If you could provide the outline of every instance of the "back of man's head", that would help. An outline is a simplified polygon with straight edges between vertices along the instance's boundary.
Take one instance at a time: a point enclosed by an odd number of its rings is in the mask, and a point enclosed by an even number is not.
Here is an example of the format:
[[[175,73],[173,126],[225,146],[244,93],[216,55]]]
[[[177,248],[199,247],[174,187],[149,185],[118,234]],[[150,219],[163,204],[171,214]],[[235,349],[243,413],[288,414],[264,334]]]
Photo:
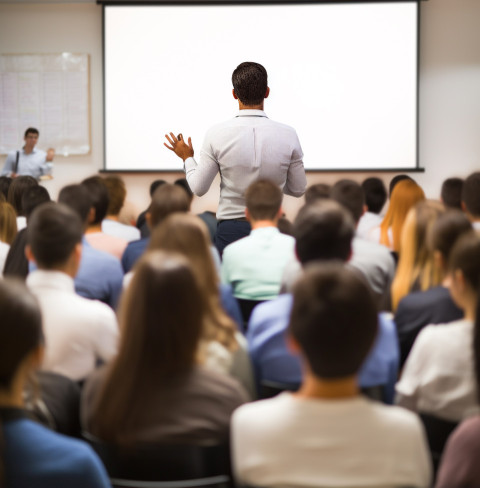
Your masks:
[[[86,187],[80,184],[66,185],[60,192],[58,198],[58,202],[66,205],[76,212],[81,220],[84,227],[86,226],[89,214],[92,207],[92,201],[89,193]]]
[[[24,192],[31,187],[38,186],[37,180],[31,176],[27,175],[22,175],[13,179],[13,180],[9,187],[7,200],[14,208],[18,216],[25,216],[24,208],[23,210],[22,206],[22,197]]]
[[[265,220],[270,221],[274,221],[278,216],[281,207],[283,196],[282,192],[279,187],[269,180],[258,180],[250,185],[245,192],[245,199],[247,208],[251,219],[255,221],[261,221]]]
[[[364,192],[365,198],[365,203],[369,212],[379,214],[385,204],[387,197],[387,191],[384,182],[379,178],[375,177],[371,177],[364,180],[361,185]]]
[[[303,265],[313,261],[322,260],[336,260],[347,261],[351,254],[351,244],[355,231],[355,225],[351,216],[342,206],[333,201],[323,200],[301,208],[294,222],[293,234],[296,239],[296,251],[298,258]]]
[[[268,85],[268,78],[266,69],[260,64],[253,62],[244,62],[237,66],[232,75],[232,82],[235,94],[244,105],[249,106],[258,105],[262,103],[265,97]]]
[[[36,262],[40,269],[61,269],[66,263],[70,257],[76,245],[81,242],[82,236],[82,224],[77,214],[70,208],[65,205],[49,202],[41,205],[33,211],[27,230],[27,244],[29,245]]]
[[[327,184],[321,183],[317,183],[319,184],[314,184],[309,186],[306,190],[304,197],[305,197],[305,203],[309,204],[313,203],[318,200],[326,199],[330,198],[331,186]]]
[[[462,200],[462,191],[464,180],[460,178],[452,177],[454,178],[447,178],[443,183],[441,189],[441,200],[447,208],[456,209],[462,210],[461,204]]]
[[[104,178],[103,181],[107,189],[109,201],[109,205],[107,211],[107,215],[118,216],[120,212],[124,205],[127,191],[123,179],[115,175],[111,175]]]
[[[188,212],[190,209],[190,200],[185,190],[178,185],[170,184],[166,183],[158,187],[153,194],[150,210],[150,226],[152,229],[169,215],[175,212]]]
[[[375,300],[367,283],[357,271],[338,263],[311,264],[297,283],[294,290],[294,299],[289,328],[289,332],[298,344],[314,375],[319,378],[331,380],[346,378],[356,375],[373,345],[377,332],[377,312]]]
[[[48,192],[43,186],[37,185],[29,188],[23,193],[22,198],[22,207],[28,222],[34,209],[38,206],[44,203],[51,201],[50,196]]]
[[[466,211],[472,216],[477,219],[480,219],[480,172],[475,172],[466,178],[463,185],[462,192],[462,201],[465,206]]]
[[[194,194],[193,193],[191,189],[186,178],[180,178],[176,180],[175,180],[174,184],[182,188],[186,193],[191,201],[193,201]]]
[[[347,179],[341,179],[332,188],[330,194],[331,199],[337,202],[349,211],[353,218],[355,223],[358,223],[364,211],[365,199],[364,193],[362,187],[355,181]]]
[[[401,181],[405,180],[409,180],[414,181],[411,177],[405,174],[400,174],[395,176],[391,179],[391,180],[389,184],[389,198],[393,197],[392,196],[393,191],[396,185]]]
[[[101,223],[106,216],[109,205],[109,197],[107,188],[102,178],[98,176],[92,176],[82,181],[81,185],[85,186],[89,193],[95,213],[93,220],[88,224],[93,225],[97,225]]]

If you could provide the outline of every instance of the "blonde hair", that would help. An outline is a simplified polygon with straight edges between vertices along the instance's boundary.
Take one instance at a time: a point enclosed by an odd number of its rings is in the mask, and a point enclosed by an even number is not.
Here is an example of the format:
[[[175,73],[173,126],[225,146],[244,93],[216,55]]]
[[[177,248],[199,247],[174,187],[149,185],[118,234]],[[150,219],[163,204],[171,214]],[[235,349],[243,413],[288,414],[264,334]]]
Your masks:
[[[402,231],[401,238],[399,261],[395,277],[391,287],[392,303],[393,311],[397,308],[400,300],[416,287],[423,291],[440,284],[442,277],[441,270],[434,266],[433,257],[433,251],[430,245],[431,230],[440,215],[446,211],[444,205],[436,201],[426,201],[419,203],[408,212]]]
[[[0,241],[11,245],[17,233],[17,229],[16,214],[15,210],[12,205],[6,202],[0,202]]]
[[[189,259],[200,288],[203,294],[206,308],[205,313],[205,323],[203,335],[203,341],[218,341],[230,351],[238,349],[238,344],[235,338],[236,327],[233,321],[225,312],[220,302],[219,279],[214,264],[210,248],[210,238],[205,224],[196,216],[183,213],[174,213],[161,222],[154,230],[149,245],[149,250],[160,249],[166,251],[175,251],[181,253]]]
[[[421,187],[412,180],[405,179],[401,181],[394,187],[387,212],[380,226],[380,243],[390,248],[394,251],[399,252],[402,229],[408,212],[414,205],[420,201],[425,200],[425,195]],[[392,238],[393,242],[390,241],[389,232],[390,227],[392,230]]]

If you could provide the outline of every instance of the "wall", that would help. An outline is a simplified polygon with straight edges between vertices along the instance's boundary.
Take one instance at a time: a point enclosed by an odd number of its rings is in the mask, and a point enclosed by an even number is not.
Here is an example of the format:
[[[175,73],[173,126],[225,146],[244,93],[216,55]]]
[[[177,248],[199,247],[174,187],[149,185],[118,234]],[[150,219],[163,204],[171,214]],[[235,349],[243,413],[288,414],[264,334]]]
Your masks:
[[[428,197],[437,198],[442,181],[449,176],[465,176],[480,167],[480,51],[478,47],[480,43],[480,2],[476,0],[429,0],[421,5],[420,98],[420,161],[426,172],[411,175],[424,187]],[[66,184],[78,181],[102,168],[103,160],[102,28],[101,7],[93,3],[30,3],[0,3],[0,53],[55,53],[65,51],[91,54],[91,134],[92,152],[87,156],[56,157],[55,179],[45,184],[55,199],[60,188]],[[163,178],[170,182],[183,175],[179,173],[125,174],[130,199],[138,209],[144,208],[148,201],[148,186],[154,178]],[[333,182],[342,177],[348,176],[359,181],[371,174],[359,173],[310,173],[308,177],[309,182]],[[195,199],[194,210],[215,209],[218,198],[218,182],[214,182],[208,195]],[[292,218],[302,201],[286,196],[285,205],[288,216]],[[163,149],[163,134],[159,134],[159,168]],[[393,175],[385,172],[382,176],[387,183]]]

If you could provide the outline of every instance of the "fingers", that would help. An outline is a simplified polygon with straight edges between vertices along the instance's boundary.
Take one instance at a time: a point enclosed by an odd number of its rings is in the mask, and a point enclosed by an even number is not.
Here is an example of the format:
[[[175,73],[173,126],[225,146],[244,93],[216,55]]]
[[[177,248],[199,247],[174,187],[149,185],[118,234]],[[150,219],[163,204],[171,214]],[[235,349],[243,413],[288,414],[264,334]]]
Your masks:
[[[174,151],[174,149],[175,148],[171,147],[165,143],[164,142],[164,146],[168,149],[172,151]]]
[[[177,137],[171,132],[170,135],[166,134],[165,135],[165,136],[169,143],[173,146],[175,146],[175,145],[178,141]]]

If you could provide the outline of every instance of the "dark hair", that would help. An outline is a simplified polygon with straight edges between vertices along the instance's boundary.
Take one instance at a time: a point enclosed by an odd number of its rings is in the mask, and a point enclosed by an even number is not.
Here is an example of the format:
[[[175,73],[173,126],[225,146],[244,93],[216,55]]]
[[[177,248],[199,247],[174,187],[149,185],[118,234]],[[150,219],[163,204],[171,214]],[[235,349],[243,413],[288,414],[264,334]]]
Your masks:
[[[355,223],[357,224],[364,211],[365,199],[364,192],[361,186],[355,181],[347,179],[343,179],[335,183],[331,189],[330,198],[336,201],[347,209],[353,217]]]
[[[288,218],[283,215],[278,219],[277,226],[277,227],[282,234],[293,236],[293,224]]]
[[[82,224],[79,217],[72,209],[65,205],[49,202],[41,205],[33,211],[27,230],[27,244],[30,245],[32,252],[39,268],[46,269],[55,269],[61,266],[67,261],[75,247],[82,239]]]
[[[470,221],[462,211],[452,209],[438,216],[431,229],[430,239],[431,249],[434,251],[438,250],[442,255],[446,262],[448,262],[453,246],[460,236],[471,231],[472,227]]]
[[[91,197],[86,187],[80,184],[74,184],[63,187],[58,196],[58,202],[66,205],[75,211],[82,221],[83,226],[85,226],[91,209],[93,205]]]
[[[14,178],[9,188],[7,201],[13,206],[18,216],[26,216],[22,207],[22,197],[24,192],[31,187],[38,186],[37,180],[31,176],[27,175],[22,175]]]
[[[465,205],[466,209],[468,213],[475,217],[480,217],[480,172],[477,172],[470,175],[465,179],[462,190],[462,201]]]
[[[277,216],[282,204],[283,196],[282,192],[279,187],[269,180],[259,180],[249,185],[250,186],[246,189],[245,198],[246,206],[253,220],[274,220]]]
[[[110,442],[127,443],[129,435],[127,426],[135,426],[154,391],[162,387],[162,383],[176,381],[194,367],[198,344],[202,333],[204,309],[199,288],[192,270],[186,259],[176,254],[169,254],[159,251],[150,251],[140,259],[131,283],[121,304],[120,317],[120,326],[123,332],[118,355],[112,362],[95,406],[91,429],[93,433]]]
[[[24,137],[27,137],[29,133],[39,135],[39,131],[36,128],[30,127],[28,128],[27,128],[24,134]]]
[[[21,202],[22,208],[27,219],[29,219],[34,209],[38,206],[44,203],[51,201],[50,196],[46,188],[39,185],[27,189],[22,196]]]
[[[445,206],[449,208],[462,209],[461,203],[462,199],[462,190],[464,181],[460,178],[447,178],[443,183],[441,189],[441,199]]]
[[[309,186],[306,190],[305,195],[305,202],[308,204],[313,203],[317,200],[326,199],[330,198],[331,185],[326,184],[322,183],[317,183],[319,184],[314,184]]]
[[[247,106],[259,105],[264,100],[268,85],[268,77],[266,69],[260,64],[253,62],[243,62],[233,71],[232,78],[232,82],[235,94],[242,103]]]
[[[296,253],[302,265],[312,261],[321,260],[337,260],[347,261],[351,253],[351,243],[356,229],[352,217],[344,208],[334,201],[324,200],[301,208],[295,220],[293,234],[296,239]]]
[[[358,272],[339,263],[308,266],[305,273],[299,280],[294,289],[294,298],[289,327],[289,331],[299,344],[315,376],[327,379],[338,379],[355,375],[359,370],[372,346],[377,333],[378,323],[375,299],[366,281]]]
[[[92,201],[92,205],[95,211],[95,216],[92,222],[89,222],[89,225],[93,225],[100,224],[106,216],[109,205],[109,197],[107,188],[102,178],[98,176],[92,176],[82,181],[82,185],[86,187],[90,195]]]
[[[169,215],[175,212],[189,212],[191,202],[186,193],[180,186],[166,183],[158,187],[153,194],[150,210],[150,225],[152,229],[159,223]]]
[[[191,202],[193,199],[193,197],[194,195],[186,179],[187,178],[180,178],[175,181],[174,184],[179,186],[186,192]]]
[[[9,188],[13,180],[11,177],[5,176],[0,176],[0,193],[4,196],[6,201],[8,198],[8,194]]]
[[[389,198],[391,198],[393,190],[397,183],[398,183],[403,180],[409,180],[414,181],[411,177],[405,174],[401,174],[394,176],[391,180],[389,184]]]
[[[115,175],[111,175],[104,178],[103,181],[107,189],[109,200],[109,205],[107,211],[107,215],[118,216],[124,204],[127,192],[125,184],[122,178]]]
[[[472,288],[478,292],[480,289],[480,237],[473,231],[458,238],[452,249],[449,261],[449,267],[450,271],[461,270],[465,279]]]
[[[153,197],[153,195],[156,189],[160,186],[167,183],[165,180],[161,179],[156,179],[158,180],[154,180],[151,184],[149,190],[150,197]]]
[[[371,177],[364,180],[361,185],[363,189],[365,197],[365,203],[367,207],[369,212],[377,214],[381,211],[387,199],[387,191],[384,182],[379,178],[375,177]]]

